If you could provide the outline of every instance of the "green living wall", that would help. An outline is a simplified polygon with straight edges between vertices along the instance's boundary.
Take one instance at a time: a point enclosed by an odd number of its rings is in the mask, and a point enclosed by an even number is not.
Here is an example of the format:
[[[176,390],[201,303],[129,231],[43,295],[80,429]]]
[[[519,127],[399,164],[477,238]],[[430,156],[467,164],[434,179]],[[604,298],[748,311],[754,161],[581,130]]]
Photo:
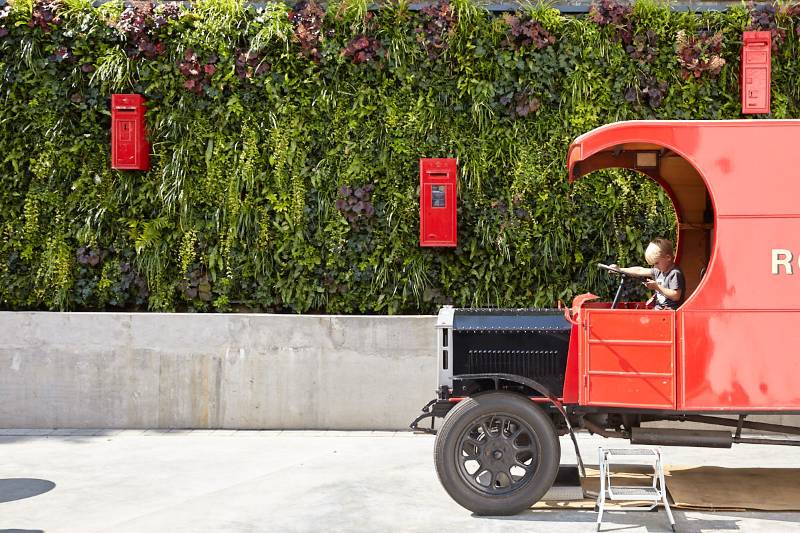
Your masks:
[[[572,187],[566,183],[565,154],[573,138],[604,123],[638,118],[721,119],[740,117],[738,78],[741,32],[749,28],[773,31],[773,118],[800,117],[800,57],[796,27],[800,11],[794,5],[737,5],[723,13],[679,13],[649,1],[628,5],[603,0],[587,16],[567,17],[548,7],[521,8],[519,13],[493,14],[468,0],[451,0],[413,12],[405,1],[387,3],[372,11],[364,0],[252,6],[232,0],[204,0],[190,6],[108,3],[96,8],[84,0],[21,0],[0,8],[0,309],[114,309],[398,313],[432,312],[439,304],[530,306],[550,305],[588,290],[608,295],[611,282],[593,266],[596,262],[638,263],[648,238],[674,232],[670,203],[658,187],[631,172],[600,171]],[[418,158],[459,157],[459,248],[423,249],[418,246]],[[110,170],[110,94],[117,92],[139,92],[148,98],[147,124],[152,145],[152,168],[148,173]]]

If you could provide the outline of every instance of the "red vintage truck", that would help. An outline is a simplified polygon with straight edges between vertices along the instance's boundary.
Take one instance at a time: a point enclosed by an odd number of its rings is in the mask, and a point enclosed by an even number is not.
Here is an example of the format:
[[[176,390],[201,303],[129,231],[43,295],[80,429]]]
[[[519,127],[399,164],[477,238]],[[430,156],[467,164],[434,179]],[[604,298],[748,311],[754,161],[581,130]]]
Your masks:
[[[793,158],[800,153],[800,120],[734,120],[730,121],[634,121],[609,124],[578,137],[568,149],[568,171],[571,182],[605,167],[633,169],[661,184],[671,199],[678,219],[676,259],[686,278],[685,300],[677,310],[649,310],[643,302],[619,301],[604,302],[590,294],[580,295],[568,309],[442,309],[438,315],[437,336],[439,353],[437,394],[411,426],[417,430],[424,419],[431,418],[430,432],[436,432],[434,418],[445,417],[434,444],[436,470],[446,490],[460,504],[478,514],[512,514],[527,508],[542,497],[554,482],[560,460],[559,435],[572,434],[576,428],[641,444],[728,447],[737,442],[800,446],[800,441],[780,436],[765,439],[742,436],[742,429],[800,436],[800,428],[747,421],[751,414],[800,414],[800,254],[800,164]],[[643,421],[692,421],[718,427],[704,430],[642,427]],[[620,288],[631,276],[599,264],[620,279]]]

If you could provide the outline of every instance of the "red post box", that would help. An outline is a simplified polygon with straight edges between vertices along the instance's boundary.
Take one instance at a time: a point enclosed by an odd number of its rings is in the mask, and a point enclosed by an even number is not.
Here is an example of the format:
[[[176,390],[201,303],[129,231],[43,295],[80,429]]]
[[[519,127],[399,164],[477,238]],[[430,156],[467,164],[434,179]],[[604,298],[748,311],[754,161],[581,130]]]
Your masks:
[[[112,168],[124,170],[141,170],[146,171],[150,169],[149,156],[150,147],[146,139],[145,124],[145,99],[139,94],[113,94],[111,103],[112,109]]]
[[[741,52],[741,90],[742,114],[755,114],[770,113],[771,56],[771,34],[767,31],[745,31],[743,35],[743,44]]]
[[[441,159],[429,158],[422,158],[420,162],[420,246],[431,247],[457,247],[457,160],[450,158]]]

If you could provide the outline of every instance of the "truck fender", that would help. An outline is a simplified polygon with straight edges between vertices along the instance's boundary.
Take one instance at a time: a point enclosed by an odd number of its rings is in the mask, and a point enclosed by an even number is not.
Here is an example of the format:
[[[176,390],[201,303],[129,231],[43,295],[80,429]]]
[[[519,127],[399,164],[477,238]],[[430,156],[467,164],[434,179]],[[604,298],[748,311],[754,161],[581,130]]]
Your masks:
[[[500,373],[481,373],[477,374],[464,374],[454,375],[453,379],[467,380],[474,379],[490,379],[494,381],[495,389],[499,391],[499,381],[507,381],[523,385],[545,396],[557,409],[564,419],[574,446],[582,477],[585,476],[585,471],[574,432],[568,416],[562,402],[551,392],[543,385],[531,379],[519,375]]]

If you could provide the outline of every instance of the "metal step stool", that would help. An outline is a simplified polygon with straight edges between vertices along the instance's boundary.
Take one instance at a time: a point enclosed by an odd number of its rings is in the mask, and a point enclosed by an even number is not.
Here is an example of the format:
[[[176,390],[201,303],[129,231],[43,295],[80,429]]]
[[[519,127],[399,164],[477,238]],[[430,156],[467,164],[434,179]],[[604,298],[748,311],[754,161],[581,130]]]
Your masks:
[[[597,530],[600,530],[606,500],[615,501],[644,501],[651,502],[649,505],[625,508],[624,511],[649,511],[657,507],[659,500],[664,505],[672,530],[676,532],[676,525],[668,502],[660,448],[607,448],[599,447],[600,488],[597,503],[598,516],[597,521]],[[652,479],[652,485],[644,486],[613,486],[612,481],[612,474],[609,465],[634,465],[649,466],[653,468]]]

